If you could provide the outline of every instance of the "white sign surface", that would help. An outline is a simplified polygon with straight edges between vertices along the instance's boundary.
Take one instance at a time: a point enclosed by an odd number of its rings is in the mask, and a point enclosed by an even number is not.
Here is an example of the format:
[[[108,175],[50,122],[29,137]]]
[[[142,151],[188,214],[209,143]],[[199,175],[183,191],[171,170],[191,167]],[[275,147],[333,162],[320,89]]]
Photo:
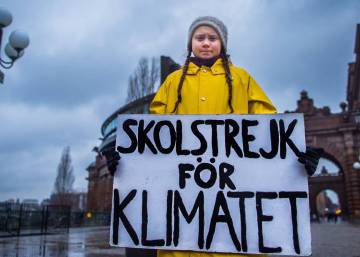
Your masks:
[[[114,179],[110,242],[111,246],[217,252],[282,254],[287,255],[311,255],[311,247],[307,176],[303,166],[297,160],[297,152],[305,150],[305,141],[303,116],[299,114],[281,114],[277,115],[119,115],[116,144],[121,157]]]

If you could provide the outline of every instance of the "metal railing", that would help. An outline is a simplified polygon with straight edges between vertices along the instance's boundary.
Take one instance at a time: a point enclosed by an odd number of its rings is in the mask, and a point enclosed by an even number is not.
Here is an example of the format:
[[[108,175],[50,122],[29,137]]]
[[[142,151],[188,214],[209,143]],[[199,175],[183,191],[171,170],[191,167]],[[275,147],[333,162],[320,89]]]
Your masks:
[[[110,212],[86,212],[82,211],[72,212],[70,206],[49,205],[39,206],[34,205],[2,203],[0,206],[0,237],[43,234],[47,234],[68,233],[70,227],[104,226],[108,226],[110,223]]]

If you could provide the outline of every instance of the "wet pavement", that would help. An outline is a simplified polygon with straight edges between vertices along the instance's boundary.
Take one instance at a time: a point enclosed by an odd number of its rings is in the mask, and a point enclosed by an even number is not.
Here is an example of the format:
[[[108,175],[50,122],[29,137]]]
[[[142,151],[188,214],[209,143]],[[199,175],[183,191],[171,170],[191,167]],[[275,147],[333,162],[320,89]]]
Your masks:
[[[0,257],[41,257],[45,256],[68,257],[118,257],[125,256],[125,250],[122,248],[114,248],[109,246],[109,227],[99,227],[95,228],[80,228],[70,229],[69,234],[34,236],[29,236],[0,238]],[[355,225],[347,223],[340,223],[336,224],[330,223],[312,223],[312,239],[313,257],[360,257],[360,225]]]
[[[122,248],[114,248],[109,246],[109,227],[97,227],[95,228],[78,228],[70,229],[69,234],[50,235],[28,236],[0,238],[0,256],[4,257],[74,257],[121,257],[125,256],[125,250]]]
[[[336,224],[332,223],[323,222],[323,223],[311,223],[312,245],[312,257],[360,257],[360,225],[351,224],[344,222],[340,222]],[[279,256],[272,256],[275,257],[281,257]]]

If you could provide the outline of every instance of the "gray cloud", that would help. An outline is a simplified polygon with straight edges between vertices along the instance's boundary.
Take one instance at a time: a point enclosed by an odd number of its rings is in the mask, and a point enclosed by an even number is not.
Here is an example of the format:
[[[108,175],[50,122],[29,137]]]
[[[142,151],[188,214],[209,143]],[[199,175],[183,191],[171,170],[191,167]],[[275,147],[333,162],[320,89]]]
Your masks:
[[[76,187],[83,190],[87,188],[86,167],[94,158],[91,148],[99,143],[100,127],[105,118],[125,102],[128,77],[141,56],[168,55],[182,64],[186,51],[187,29],[192,20],[199,15],[214,15],[223,20],[229,28],[229,51],[235,64],[245,67],[263,87],[280,111],[294,109],[301,90],[305,88],[318,106],[328,105],[336,111],[340,102],[345,100],[347,77],[347,64],[355,58],[353,53],[356,23],[360,21],[360,1],[264,1],[242,0],[200,2],[196,1],[119,1],[115,0],[99,1],[62,1],[54,2],[34,0],[30,2],[3,0],[0,5],[13,12],[14,22],[10,27],[5,29],[4,44],[11,30],[18,28],[27,31],[31,38],[31,43],[24,56],[12,69],[6,71],[5,84],[0,87],[0,177],[0,200],[11,198],[46,198],[51,193],[58,163],[63,147],[70,144],[76,176]]]

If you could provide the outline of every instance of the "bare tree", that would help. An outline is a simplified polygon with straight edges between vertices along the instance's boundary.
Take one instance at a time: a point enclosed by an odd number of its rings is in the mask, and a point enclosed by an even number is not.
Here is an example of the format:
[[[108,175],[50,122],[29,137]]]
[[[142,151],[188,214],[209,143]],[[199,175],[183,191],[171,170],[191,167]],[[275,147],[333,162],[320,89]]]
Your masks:
[[[158,82],[160,74],[159,73],[159,62],[157,58],[153,57],[151,59],[151,64],[149,64],[149,58],[142,57],[139,61],[138,65],[136,69],[133,74],[129,77],[129,81],[127,95],[127,101],[129,102],[145,96],[150,94],[154,92],[155,84]]]
[[[71,162],[72,162],[70,154],[70,147],[68,146],[64,148],[61,158],[59,165],[58,163],[57,171],[57,175],[54,186],[54,194],[59,194],[59,195],[63,194],[70,193],[73,191],[73,185],[75,178],[73,174],[73,167]]]
[[[147,94],[150,94],[154,92],[155,86],[155,85],[158,81],[160,77],[160,73],[159,60],[153,57],[151,60],[151,68],[150,72],[149,85]]]

